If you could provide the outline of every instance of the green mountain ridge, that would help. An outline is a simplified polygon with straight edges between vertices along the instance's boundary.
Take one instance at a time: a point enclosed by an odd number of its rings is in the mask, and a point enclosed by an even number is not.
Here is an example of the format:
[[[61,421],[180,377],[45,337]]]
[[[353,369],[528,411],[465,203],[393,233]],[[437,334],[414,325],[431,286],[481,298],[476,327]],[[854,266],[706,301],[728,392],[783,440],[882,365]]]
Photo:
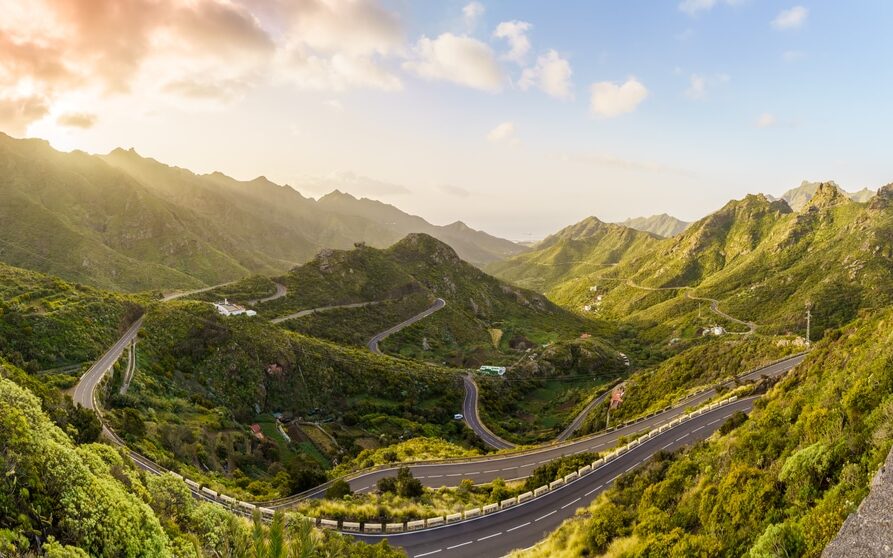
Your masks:
[[[324,329],[338,329],[338,324],[351,324],[351,331],[335,335],[334,340],[362,344],[372,335],[421,311],[439,297],[447,301],[446,307],[409,329],[389,337],[382,345],[383,350],[406,356],[464,366],[477,366],[492,358],[500,360],[510,357],[518,347],[556,340],[562,336],[575,337],[586,331],[595,334],[607,330],[605,325],[576,316],[552,303],[543,295],[504,283],[462,260],[450,246],[424,233],[413,233],[385,250],[358,244],[352,251],[324,250],[309,262],[276,279],[288,287],[288,295],[258,307],[264,316],[273,317],[287,315],[307,308],[375,301],[390,300],[395,313],[376,318],[371,312],[377,307],[322,313],[310,320],[302,319],[284,322],[284,326],[308,333]],[[353,337],[355,330],[363,331],[363,336]],[[494,344],[494,330],[500,331]]]
[[[392,208],[391,214],[402,214],[399,226],[393,221],[375,221],[383,215],[367,211],[367,205],[385,205],[361,199],[337,211],[325,209],[335,205],[306,198],[292,188],[275,184],[261,177],[244,183],[219,173],[200,175],[144,157],[131,150],[117,149],[102,157],[81,152],[60,153],[41,140],[21,140],[0,134],[0,260],[100,287],[131,291],[154,289],[186,289],[226,282],[255,273],[274,275],[310,258],[322,248],[348,248],[356,241],[386,246],[404,236],[409,228],[441,236],[475,263],[483,263],[523,249],[519,246],[466,227],[460,223],[441,228]]]

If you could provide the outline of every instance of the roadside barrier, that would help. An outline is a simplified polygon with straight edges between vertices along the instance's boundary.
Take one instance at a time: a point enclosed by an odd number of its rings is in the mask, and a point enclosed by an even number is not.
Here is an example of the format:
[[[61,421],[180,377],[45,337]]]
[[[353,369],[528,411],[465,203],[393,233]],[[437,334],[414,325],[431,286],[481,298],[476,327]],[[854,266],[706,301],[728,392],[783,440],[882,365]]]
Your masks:
[[[443,526],[477,518],[526,503],[560,489],[586,476],[610,463],[618,457],[674,427],[680,424],[711,410],[728,405],[738,400],[738,396],[732,396],[678,417],[669,423],[653,429],[620,447],[566,475],[547,484],[513,498],[504,499],[499,502],[447,515],[399,523],[386,523],[372,522],[368,523],[342,522],[340,530],[346,532],[360,532],[372,534],[408,532]],[[338,521],[322,519],[319,525],[325,528],[338,529]]]

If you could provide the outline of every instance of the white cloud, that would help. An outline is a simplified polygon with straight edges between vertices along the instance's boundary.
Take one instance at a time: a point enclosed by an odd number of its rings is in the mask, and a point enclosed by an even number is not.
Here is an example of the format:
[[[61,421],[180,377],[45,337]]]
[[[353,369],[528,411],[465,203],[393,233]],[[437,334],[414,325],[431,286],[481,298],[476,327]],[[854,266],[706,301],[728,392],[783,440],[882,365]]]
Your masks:
[[[807,18],[809,13],[807,8],[798,5],[786,10],[782,10],[771,23],[774,28],[780,30],[795,29],[801,27]]]
[[[451,33],[443,33],[434,40],[423,36],[415,46],[415,58],[402,64],[404,68],[426,79],[448,81],[477,89],[493,92],[500,91],[506,79],[491,48],[479,40],[466,36],[458,36]]]
[[[401,86],[399,78],[388,71],[385,59],[405,56],[406,42],[400,18],[377,0],[303,0],[295,2],[276,0],[122,0],[98,2],[85,0],[0,0],[0,123],[0,127],[22,129],[32,122],[58,113],[73,97],[90,96],[97,104],[116,96],[141,107],[160,102],[200,109],[218,109],[238,101],[247,91],[274,81],[292,83],[301,88],[338,90],[360,86],[397,91]]]
[[[519,85],[524,91],[533,86],[537,87],[553,97],[565,100],[573,99],[573,86],[571,82],[572,69],[569,62],[563,58],[554,50],[549,50],[547,53],[538,57],[536,66],[523,70]]]
[[[473,31],[477,26],[481,18],[485,12],[485,9],[484,5],[477,1],[472,1],[465,5],[462,10],[464,20],[466,27],[469,31]]]
[[[510,145],[516,145],[521,142],[516,135],[516,129],[514,123],[510,121],[506,121],[499,124],[490,131],[487,135],[488,142],[497,143],[502,143]]]
[[[511,49],[503,56],[507,59],[513,61],[519,64],[523,64],[525,58],[531,47],[527,33],[532,27],[531,23],[514,20],[516,21],[503,22],[499,24],[494,32],[494,37],[507,40]]]
[[[767,128],[776,126],[778,122],[776,117],[770,113],[763,113],[757,118],[756,126],[760,128]]]
[[[648,97],[648,89],[634,77],[630,77],[622,85],[614,82],[599,82],[591,85],[591,110],[597,115],[607,118],[611,118],[634,111],[640,103]]]
[[[685,94],[689,99],[696,100],[702,100],[708,97],[709,90],[721,84],[727,83],[730,79],[728,75],[724,74],[717,74],[710,76],[706,76],[699,74],[691,74],[689,81],[689,87],[685,90]]]

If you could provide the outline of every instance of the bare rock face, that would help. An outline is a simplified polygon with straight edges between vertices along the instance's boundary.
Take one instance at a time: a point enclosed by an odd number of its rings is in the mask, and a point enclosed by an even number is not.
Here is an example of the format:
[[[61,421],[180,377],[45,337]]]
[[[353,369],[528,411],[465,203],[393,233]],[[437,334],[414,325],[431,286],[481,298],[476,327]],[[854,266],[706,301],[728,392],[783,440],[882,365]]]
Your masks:
[[[844,523],[835,539],[826,547],[822,554],[822,558],[870,558],[893,557],[893,451],[891,451],[882,467],[873,479],[870,492],[860,505],[857,511],[851,514]]]

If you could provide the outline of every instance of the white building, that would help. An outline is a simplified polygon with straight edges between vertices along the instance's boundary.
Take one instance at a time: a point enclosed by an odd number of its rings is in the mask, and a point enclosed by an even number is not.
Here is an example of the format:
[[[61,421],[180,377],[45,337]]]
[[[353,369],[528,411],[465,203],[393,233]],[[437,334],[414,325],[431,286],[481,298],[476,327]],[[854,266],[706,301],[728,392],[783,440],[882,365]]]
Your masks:
[[[222,302],[213,303],[214,306],[221,315],[228,316],[246,315],[247,316],[256,316],[256,311],[244,308],[244,307],[230,302],[226,299]]]

